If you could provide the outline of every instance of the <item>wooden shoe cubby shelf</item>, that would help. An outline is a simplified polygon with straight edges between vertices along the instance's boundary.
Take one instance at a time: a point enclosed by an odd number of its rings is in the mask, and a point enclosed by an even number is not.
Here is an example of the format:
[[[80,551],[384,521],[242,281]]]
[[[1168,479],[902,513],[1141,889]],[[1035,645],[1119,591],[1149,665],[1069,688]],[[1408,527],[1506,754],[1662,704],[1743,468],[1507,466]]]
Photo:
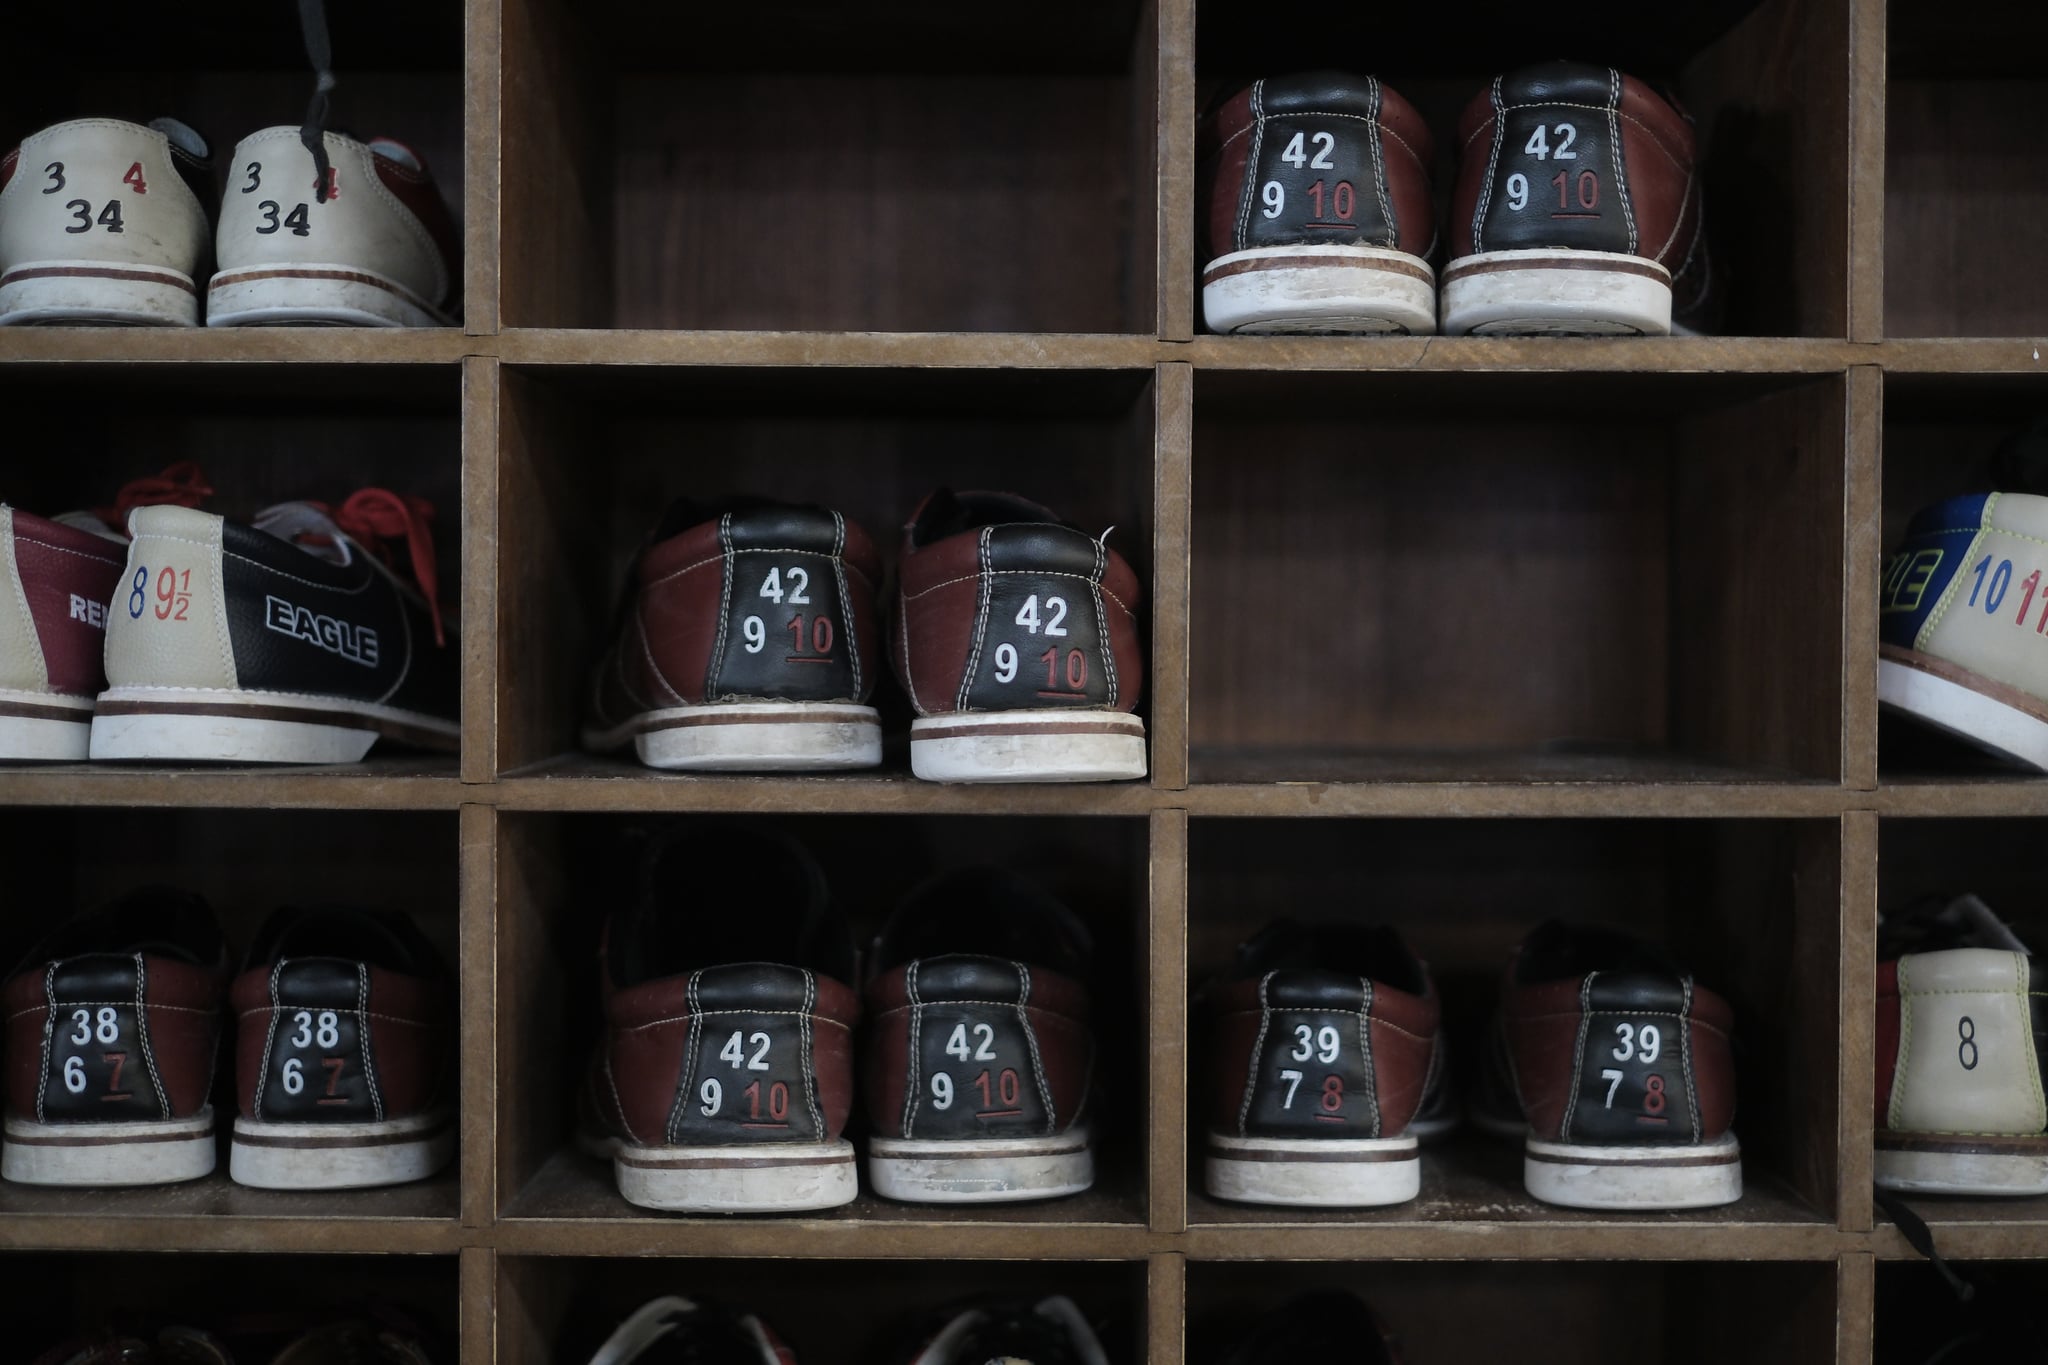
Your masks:
[[[1720,37],[1640,7],[1581,33],[1555,11],[1487,4],[1450,18],[1280,0],[1047,0],[1039,5],[679,6],[647,0],[366,0],[334,7],[338,124],[405,137],[435,166],[465,227],[465,328],[440,331],[0,331],[0,391],[14,432],[0,497],[46,511],[102,501],[122,479],[195,457],[232,510],[383,483],[436,501],[442,581],[459,598],[465,681],[461,754],[311,771],[56,768],[0,772],[8,935],[145,879],[204,890],[241,938],[280,900],[353,897],[409,907],[461,966],[462,1146],[455,1169],[419,1186],[341,1195],[261,1193],[226,1181],[116,1194],[0,1187],[1,1317],[36,1329],[120,1286],[130,1302],[396,1296],[438,1319],[471,1365],[581,1361],[587,1334],[656,1290],[722,1293],[775,1321],[809,1365],[842,1365],[908,1310],[983,1288],[1062,1288],[1125,1325],[1118,1361],[1206,1365],[1243,1315],[1313,1283],[1354,1284],[1400,1329],[1411,1361],[1868,1363],[1884,1344],[1874,1308],[1933,1275],[1870,1200],[1877,908],[1964,888],[2040,926],[2048,782],[1974,766],[1878,721],[1876,592],[1882,551],[1920,501],[1979,485],[1991,443],[2048,405],[2048,155],[2028,114],[2046,97],[2038,6],[1899,0],[1771,0]],[[861,1199],[831,1216],[702,1220],[639,1213],[570,1144],[573,1082],[594,1033],[594,950],[606,839],[633,821],[774,816],[815,848],[863,933],[928,869],[989,858],[1034,867],[1091,921],[1123,990],[1100,998],[1104,1164],[1096,1190],[1056,1204],[947,1210]],[[912,780],[899,746],[879,773],[825,778],[670,777],[576,752],[579,693],[628,555],[667,496],[745,487],[827,501],[884,539],[936,484],[1010,486],[1116,535],[1147,585],[1149,781],[1114,786],[953,789]],[[1466,1137],[1429,1156],[1420,1200],[1357,1215],[1222,1206],[1199,1193],[1200,1078],[1189,992],[1272,915],[1381,915],[1401,925],[1467,1014],[1526,930],[1555,912],[1632,925],[1673,942],[1738,1008],[1746,1196],[1709,1214],[1587,1215],[1528,1200],[1512,1153]],[[1700,125],[1727,335],[1638,341],[1211,337],[1199,330],[1193,219],[1196,102],[1232,78],[1332,64],[1377,71],[1443,128],[1495,69],[1563,51],[1673,77]],[[309,83],[290,5],[218,0],[148,17],[110,53],[96,13],[38,6],[11,31],[6,136],[90,111],[179,115],[221,141],[299,116]],[[2048,1202],[1921,1202],[1947,1258],[2048,1288]]]

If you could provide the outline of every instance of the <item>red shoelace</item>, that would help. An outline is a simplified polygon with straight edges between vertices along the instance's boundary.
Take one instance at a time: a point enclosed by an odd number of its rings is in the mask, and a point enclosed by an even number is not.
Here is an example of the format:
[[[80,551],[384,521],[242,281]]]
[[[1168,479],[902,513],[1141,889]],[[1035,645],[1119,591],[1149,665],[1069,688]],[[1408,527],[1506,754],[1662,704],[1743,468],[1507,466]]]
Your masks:
[[[194,509],[215,492],[206,482],[198,464],[189,460],[175,463],[156,475],[133,479],[119,489],[113,506],[94,509],[94,514],[110,526],[125,533],[127,514],[136,507],[158,505],[175,505]]]
[[[363,488],[355,492],[337,509],[330,512],[323,504],[311,503],[328,514],[347,535],[379,554],[389,565],[390,557],[382,542],[404,539],[407,545],[412,573],[430,607],[436,646],[446,645],[438,594],[434,547],[429,524],[435,512],[431,503],[417,496],[397,494],[382,488]]]

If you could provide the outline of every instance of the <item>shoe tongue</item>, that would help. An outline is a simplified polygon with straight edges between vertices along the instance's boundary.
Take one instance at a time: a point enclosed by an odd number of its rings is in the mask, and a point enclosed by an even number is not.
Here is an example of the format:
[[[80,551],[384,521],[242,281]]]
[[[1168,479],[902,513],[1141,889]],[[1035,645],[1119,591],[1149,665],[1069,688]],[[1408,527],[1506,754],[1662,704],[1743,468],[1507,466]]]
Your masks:
[[[308,502],[286,502],[262,510],[253,521],[254,528],[296,545],[316,556],[344,567],[353,561],[349,540],[329,515]]]
[[[386,138],[371,138],[367,144],[374,153],[415,172],[423,172],[425,167],[415,152],[405,144]]]
[[[125,530],[111,526],[94,512],[80,510],[62,514],[53,518],[57,523],[90,533],[118,544],[127,545],[130,539]]]
[[[177,147],[197,159],[204,161],[210,157],[210,148],[205,138],[187,124],[169,117],[161,117],[150,121],[149,127],[164,134]]]

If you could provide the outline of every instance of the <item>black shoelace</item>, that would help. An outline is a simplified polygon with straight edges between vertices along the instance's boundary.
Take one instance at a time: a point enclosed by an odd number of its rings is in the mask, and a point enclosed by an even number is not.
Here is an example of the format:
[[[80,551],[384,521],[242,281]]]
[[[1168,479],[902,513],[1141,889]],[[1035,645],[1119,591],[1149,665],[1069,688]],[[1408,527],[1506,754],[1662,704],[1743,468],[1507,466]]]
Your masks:
[[[316,173],[315,193],[317,202],[324,203],[329,195],[330,165],[324,138],[329,109],[329,97],[336,84],[331,46],[323,0],[298,0],[300,23],[309,61],[316,72],[316,86],[300,131],[301,141],[313,157]]]
[[[1873,1186],[1876,1205],[1898,1228],[1912,1248],[1927,1258],[1962,1303],[1968,1303],[1976,1296],[1975,1286],[1963,1279],[1939,1253],[1931,1230],[1920,1216],[1901,1199],[1880,1187]]]

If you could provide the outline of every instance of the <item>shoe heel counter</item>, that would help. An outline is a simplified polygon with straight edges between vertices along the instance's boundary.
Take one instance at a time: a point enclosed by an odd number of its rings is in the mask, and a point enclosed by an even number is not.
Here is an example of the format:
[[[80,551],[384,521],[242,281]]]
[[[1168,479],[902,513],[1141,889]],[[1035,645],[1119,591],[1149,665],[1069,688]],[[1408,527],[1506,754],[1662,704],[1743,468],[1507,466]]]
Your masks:
[[[1104,543],[1064,527],[1008,526],[983,530],[978,604],[954,711],[1092,709],[1131,710],[1143,678],[1131,603],[1105,587],[1115,577],[1134,595],[1136,579]]]
[[[22,141],[15,173],[0,192],[0,270],[46,259],[154,266],[175,270],[195,280],[209,247],[206,212],[173,162],[165,136],[154,130],[117,120],[87,118],[51,126]]]
[[[1080,1117],[1090,1079],[1092,1054],[1084,1024],[1067,1010],[1040,1003],[1078,994],[1069,984],[1013,961],[954,955],[912,962],[902,970],[899,998],[882,1009],[868,1065],[870,1110],[877,1127],[891,1136],[914,1139],[1032,1136],[1062,1132]]]
[[[389,1117],[372,1036],[368,968],[364,964],[333,959],[298,959],[279,962],[269,974],[269,1002],[253,1016],[262,1049],[247,1104],[250,1117],[263,1122],[380,1122]]]
[[[1572,1089],[1560,1125],[1564,1141],[1629,1145],[1706,1142],[1720,1136],[1733,1116],[1732,1055],[1720,1004],[1685,978],[1618,972],[1590,974],[1581,984],[1581,1029]]]
[[[2044,1015],[2025,954],[1994,949],[1959,949],[1907,956],[1898,962],[1899,1045],[1885,1127],[1905,1132],[2032,1136],[2048,1129],[2048,1100],[2044,1100],[2040,1034]]]
[[[1259,983],[1255,1033],[1237,1051],[1245,1065],[1230,1131],[1240,1136],[1295,1138],[1378,1138],[1399,1136],[1412,1116],[1416,1095],[1407,1100],[1405,1113],[1388,1113],[1381,1105],[1379,1068],[1371,1020],[1375,990],[1367,979],[1319,972],[1268,973]]]
[[[1994,493],[1982,500],[1982,528],[1953,555],[1952,577],[1918,633],[1919,649],[2038,698],[2048,697],[2048,497]],[[1957,511],[1967,511],[1969,500],[1957,499]]]
[[[41,693],[49,688],[49,671],[23,582],[16,553],[14,530],[14,509],[0,503],[0,688]]]
[[[266,266],[344,266],[372,272],[396,283],[436,306],[448,296],[450,268],[426,227],[384,186],[369,147],[332,133],[325,136],[330,168],[327,197],[318,195],[314,162],[294,127],[277,127],[252,134],[237,146],[229,172],[216,241],[219,268],[224,271]]]
[[[782,965],[746,964],[701,969],[691,974],[685,992],[692,1027],[682,1050],[672,1105],[661,1128],[664,1142],[692,1145],[728,1145],[755,1142],[817,1142],[835,1139],[843,1127],[851,1093],[849,1029],[820,1009],[821,995],[844,991],[808,970]]]
[[[162,687],[236,689],[238,673],[228,625],[222,554],[222,520],[205,513],[177,507],[146,507],[131,513],[130,530],[134,537],[107,618],[106,665],[111,688]]]
[[[39,1044],[34,1117],[40,1122],[99,1122],[172,1118],[151,1050],[145,967],[139,956],[97,954],[51,963],[41,974],[48,1021]]]
[[[1491,137],[1462,150],[1476,185],[1458,197],[1474,204],[1469,225],[1457,225],[1476,253],[1553,247],[1644,255],[1632,202],[1620,118],[1623,78],[1611,68],[1557,61],[1513,72],[1496,82]]]

